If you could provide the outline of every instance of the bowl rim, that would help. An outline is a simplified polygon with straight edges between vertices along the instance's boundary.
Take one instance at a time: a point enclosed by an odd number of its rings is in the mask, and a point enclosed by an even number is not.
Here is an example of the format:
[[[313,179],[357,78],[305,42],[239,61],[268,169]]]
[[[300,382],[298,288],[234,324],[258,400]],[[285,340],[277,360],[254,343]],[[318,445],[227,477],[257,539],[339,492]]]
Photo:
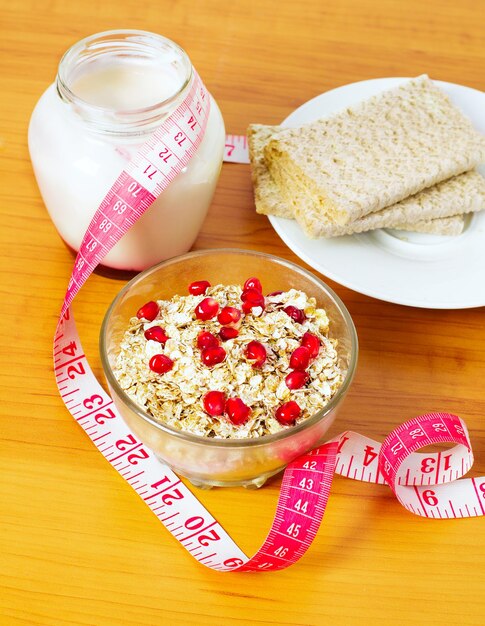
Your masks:
[[[218,447],[244,448],[262,446],[282,440],[290,436],[295,435],[309,428],[325,418],[339,403],[345,395],[354,377],[358,358],[358,341],[356,329],[350,313],[341,299],[327,284],[308,270],[292,262],[272,254],[251,250],[224,247],[199,250],[191,252],[165,260],[137,274],[119,291],[106,311],[100,330],[99,345],[102,367],[109,386],[122,398],[127,407],[152,426],[174,437],[199,445]],[[117,304],[134,285],[142,281],[151,274],[166,266],[182,263],[188,259],[200,256],[207,256],[212,254],[233,254],[253,256],[268,259],[299,273],[312,280],[331,298],[343,317],[349,331],[351,346],[349,363],[344,381],[330,401],[316,413],[299,424],[275,433],[255,438],[233,439],[209,438],[176,429],[157,421],[126,394],[119,384],[113,372],[107,355],[106,344],[106,337],[108,325],[112,313]]]

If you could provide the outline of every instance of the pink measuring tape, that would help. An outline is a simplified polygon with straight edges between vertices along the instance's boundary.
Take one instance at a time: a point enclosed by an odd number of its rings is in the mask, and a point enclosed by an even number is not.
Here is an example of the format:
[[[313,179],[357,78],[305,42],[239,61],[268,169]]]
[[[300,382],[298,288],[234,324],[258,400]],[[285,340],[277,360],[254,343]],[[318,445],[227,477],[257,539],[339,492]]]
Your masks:
[[[96,379],[83,352],[70,307],[75,296],[99,262],[186,165],[199,146],[205,130],[211,99],[196,73],[190,92],[178,108],[142,147],[108,192],[92,220],[82,242],[63,303],[54,341],[54,370],[59,391],[68,409],[102,454],[134,489],[177,540],[202,564],[219,571],[265,571],[283,569],[296,562],[308,549],[317,532],[325,510],[334,473],[359,480],[389,485],[403,506],[414,514],[436,518],[451,518],[485,515],[485,477],[458,480],[471,468],[473,457],[465,423],[458,417],[445,413],[432,413],[410,420],[391,432],[382,444],[358,434],[348,431],[290,463],[284,473],[276,512],[271,529],[262,546],[252,558],[248,558],[173,471],[156,459],[154,455],[125,425],[112,400]],[[244,137],[228,136],[226,143],[226,161],[247,162],[247,146]],[[416,454],[424,445],[454,442],[454,447],[444,452]]]

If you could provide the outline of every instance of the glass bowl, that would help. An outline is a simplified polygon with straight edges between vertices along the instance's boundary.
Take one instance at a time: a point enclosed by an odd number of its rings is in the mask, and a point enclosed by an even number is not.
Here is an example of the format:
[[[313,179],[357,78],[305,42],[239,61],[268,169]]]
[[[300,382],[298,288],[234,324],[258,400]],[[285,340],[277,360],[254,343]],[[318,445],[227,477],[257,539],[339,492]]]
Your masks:
[[[137,275],[119,293],[107,311],[101,328],[100,345],[102,365],[115,405],[129,427],[155,454],[164,463],[199,487],[232,486],[260,487],[271,476],[283,469],[289,462],[318,445],[333,422],[351,383],[356,366],[358,351],[357,337],[353,321],[341,300],[327,285],[307,271],[290,262],[268,254],[236,249],[217,249],[193,252],[161,263]],[[242,284],[249,276],[259,276],[266,294],[278,290],[300,289],[316,299],[317,306],[326,310],[330,321],[330,336],[337,339],[341,367],[345,374],[344,381],[335,395],[323,409],[301,423],[274,434],[243,440],[206,438],[178,430],[158,422],[133,401],[121,388],[113,374],[113,370],[122,337],[136,311],[148,300],[169,299],[176,294],[186,294],[188,285],[195,280],[207,280],[212,284]]]

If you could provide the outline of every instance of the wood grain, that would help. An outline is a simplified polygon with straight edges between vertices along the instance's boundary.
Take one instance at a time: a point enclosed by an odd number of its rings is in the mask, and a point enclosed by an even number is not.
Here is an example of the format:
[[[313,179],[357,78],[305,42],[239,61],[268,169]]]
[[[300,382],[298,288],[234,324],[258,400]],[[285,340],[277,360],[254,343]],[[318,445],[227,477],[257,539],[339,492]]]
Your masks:
[[[28,119],[39,95],[52,82],[61,53],[82,36],[112,28],[129,27],[158,31],[182,44],[221,106],[229,132],[242,133],[250,122],[277,123],[302,102],[324,91],[346,83],[381,76],[409,76],[427,72],[434,78],[484,88],[483,0],[341,0],[337,2],[236,1],[104,0],[13,0],[0,8],[1,85],[0,122],[1,227],[0,428],[0,623],[4,626],[278,624],[284,626],[417,624],[482,625],[485,612],[485,539],[483,519],[433,522],[414,517],[402,510],[386,488],[336,478],[322,529],[307,556],[293,568],[276,574],[226,575],[205,570],[182,550],[123,480],[110,468],[66,411],[56,391],[51,364],[51,340],[60,303],[70,272],[73,258],[60,241],[42,203],[31,170],[26,143]],[[476,456],[474,475],[485,474],[485,330],[483,309],[460,311],[428,311],[393,305],[368,298],[328,281],[348,305],[357,325],[361,347],[358,375],[339,419],[338,429],[351,428],[378,438],[405,419],[433,409],[459,413],[469,425]],[[248,166],[225,164],[213,205],[195,247],[237,246],[267,251],[297,261],[262,216],[255,215]],[[200,499],[248,552],[256,551],[270,524],[279,488],[278,478],[256,493],[237,488],[200,493]],[[101,376],[96,337],[104,311],[123,282],[94,274],[74,304],[81,335],[95,372]]]

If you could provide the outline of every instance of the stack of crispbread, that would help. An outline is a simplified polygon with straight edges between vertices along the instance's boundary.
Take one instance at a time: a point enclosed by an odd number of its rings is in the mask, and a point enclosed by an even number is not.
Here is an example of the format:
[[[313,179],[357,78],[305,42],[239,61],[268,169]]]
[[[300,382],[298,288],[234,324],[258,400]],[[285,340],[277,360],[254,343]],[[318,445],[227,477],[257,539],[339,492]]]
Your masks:
[[[274,126],[250,125],[248,135],[256,208],[259,213],[296,219],[307,235],[313,238],[337,236],[382,228],[391,228],[448,235],[459,234],[463,228],[465,214],[485,209],[485,179],[473,169],[485,160],[485,138],[474,129],[471,123],[427,76],[420,76],[396,88],[382,93],[332,116],[295,129]]]

